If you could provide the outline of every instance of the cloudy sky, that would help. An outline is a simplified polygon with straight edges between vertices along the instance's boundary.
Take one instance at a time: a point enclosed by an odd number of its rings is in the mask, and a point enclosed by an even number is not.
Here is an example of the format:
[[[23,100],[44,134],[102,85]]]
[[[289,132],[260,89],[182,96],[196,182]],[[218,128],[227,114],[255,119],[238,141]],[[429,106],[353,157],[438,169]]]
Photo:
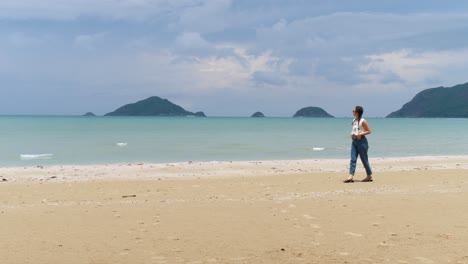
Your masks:
[[[247,116],[258,110],[269,116],[291,116],[299,109],[306,106],[319,106],[335,116],[351,116],[351,109],[356,105],[363,105],[367,116],[384,116],[398,109],[422,89],[443,86],[448,87],[468,81],[468,1],[346,0],[327,1],[319,0],[30,0],[0,0],[0,114],[79,115],[89,111],[102,115],[123,105],[155,95],[166,98],[190,111],[203,111],[209,116]]]

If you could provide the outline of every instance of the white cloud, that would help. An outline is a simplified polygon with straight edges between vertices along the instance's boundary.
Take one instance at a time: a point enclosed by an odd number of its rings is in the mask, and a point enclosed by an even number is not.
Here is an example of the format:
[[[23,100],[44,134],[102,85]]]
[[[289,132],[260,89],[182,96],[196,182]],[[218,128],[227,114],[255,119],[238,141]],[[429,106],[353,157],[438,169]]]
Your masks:
[[[273,31],[278,32],[283,31],[287,29],[287,21],[285,19],[281,19],[281,20],[272,26]]]
[[[215,56],[193,57],[187,60],[185,55],[175,54],[169,50],[162,50],[158,52],[149,52],[115,54],[110,57],[93,53],[83,53],[77,60],[72,53],[58,58],[53,56],[49,58],[43,53],[42,60],[38,59],[34,61],[28,59],[19,61],[14,65],[22,71],[17,76],[28,75],[28,81],[39,84],[48,79],[52,79],[57,83],[67,83],[75,85],[63,89],[71,89],[77,85],[83,93],[95,92],[132,95],[136,93],[151,95],[182,94],[186,96],[202,94],[208,94],[218,91],[226,91],[241,92],[252,91],[256,84],[252,77],[259,72],[273,72],[279,76],[286,71],[288,62],[273,56],[268,52],[258,55],[250,55],[244,49],[237,47],[230,47],[233,51],[233,56]],[[91,36],[80,36],[76,41],[85,47],[95,39]],[[48,64],[45,68],[42,61],[47,58]]]
[[[329,15],[301,18],[289,22],[282,18],[268,26],[258,27],[257,34],[256,50],[260,50],[264,47],[272,50],[274,56],[294,61],[290,65],[289,83],[295,87],[323,87],[331,94],[342,94],[351,87],[370,90],[375,94],[417,87],[419,89],[433,85],[454,84],[458,82],[466,82],[466,77],[461,74],[462,68],[466,68],[466,48],[468,48],[468,41],[462,38],[459,31],[463,31],[468,21],[468,15],[463,13],[405,14],[359,13],[334,13]],[[444,49],[438,48],[437,43],[443,43]],[[450,48],[459,46],[463,48]],[[317,92],[323,93],[323,89]]]
[[[225,90],[245,91],[253,87],[252,79],[256,72],[267,72],[284,70],[285,67],[279,63],[280,59],[273,56],[268,52],[258,55],[250,55],[244,49],[237,47],[230,47],[233,51],[233,56],[224,56],[220,57],[216,56],[199,57],[195,60],[183,61],[178,60],[177,56],[173,57],[166,57],[167,65],[152,66],[152,62],[161,61],[161,59],[156,59],[146,60],[148,64],[145,68],[156,73],[160,73],[163,69],[167,69],[165,74],[158,76],[165,76],[161,79],[155,80],[157,82],[166,81],[170,79],[172,83],[171,86],[188,93],[208,92],[212,91]],[[184,79],[177,78],[184,75]],[[174,77],[172,78],[167,78],[168,75]]]
[[[379,54],[369,55],[370,62],[363,64],[360,68],[363,78],[368,82],[374,84],[380,84],[385,83],[385,78],[390,72],[403,81],[405,85],[400,85],[401,88],[413,85],[417,85],[421,86],[434,80],[453,82],[447,79],[454,78],[462,82],[466,81],[466,76],[457,76],[459,69],[466,69],[468,66],[468,49],[444,51],[433,51],[419,52],[404,49],[392,52]]]

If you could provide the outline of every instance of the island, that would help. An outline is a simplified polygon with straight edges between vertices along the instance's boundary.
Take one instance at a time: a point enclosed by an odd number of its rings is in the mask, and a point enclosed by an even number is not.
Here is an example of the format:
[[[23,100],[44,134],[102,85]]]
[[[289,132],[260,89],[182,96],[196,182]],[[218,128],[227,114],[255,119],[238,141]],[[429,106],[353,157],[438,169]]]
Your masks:
[[[173,103],[166,99],[163,99],[157,96],[153,96],[146,99],[139,101],[135,103],[128,104],[121,107],[112,112],[105,114],[105,116],[155,116],[178,117],[184,116],[207,117],[203,112],[197,112],[195,113],[187,111],[180,106]]]
[[[387,118],[468,118],[468,83],[460,84],[449,88],[441,87],[427,89],[420,92],[408,103],[404,104],[402,108],[388,115]]]
[[[261,112],[256,112],[250,117],[258,118],[262,118],[266,116]]]
[[[335,117],[331,115],[321,108],[319,107],[305,107],[296,112],[293,117],[295,118],[299,117],[316,118],[331,118]]]
[[[89,117],[95,117],[96,115],[95,114],[91,112],[88,112],[82,116]]]

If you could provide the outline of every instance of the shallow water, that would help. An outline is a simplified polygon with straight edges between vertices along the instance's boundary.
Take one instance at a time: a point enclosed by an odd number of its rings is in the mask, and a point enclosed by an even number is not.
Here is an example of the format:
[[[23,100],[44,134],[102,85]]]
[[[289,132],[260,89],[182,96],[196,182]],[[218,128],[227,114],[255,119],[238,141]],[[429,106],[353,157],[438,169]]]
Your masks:
[[[349,158],[350,141],[349,137],[352,118],[320,118],[316,119],[300,118],[233,118],[213,117],[207,118],[121,117],[0,116],[0,166],[22,166],[58,164],[95,164],[125,162],[155,162],[204,161],[300,159]],[[367,118],[373,133],[368,136],[370,146],[369,157],[392,157],[454,155],[468,155],[468,119],[397,119]]]

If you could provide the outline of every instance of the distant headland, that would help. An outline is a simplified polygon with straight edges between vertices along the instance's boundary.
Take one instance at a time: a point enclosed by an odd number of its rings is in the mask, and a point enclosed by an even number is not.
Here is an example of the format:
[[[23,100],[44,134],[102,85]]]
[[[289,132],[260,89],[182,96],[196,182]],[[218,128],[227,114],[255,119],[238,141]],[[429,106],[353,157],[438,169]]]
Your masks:
[[[404,104],[402,108],[388,115],[387,118],[398,118],[407,117],[416,118],[420,117],[425,118],[468,118],[468,83],[466,83],[447,88],[441,87],[427,89],[420,92],[408,103]]]

